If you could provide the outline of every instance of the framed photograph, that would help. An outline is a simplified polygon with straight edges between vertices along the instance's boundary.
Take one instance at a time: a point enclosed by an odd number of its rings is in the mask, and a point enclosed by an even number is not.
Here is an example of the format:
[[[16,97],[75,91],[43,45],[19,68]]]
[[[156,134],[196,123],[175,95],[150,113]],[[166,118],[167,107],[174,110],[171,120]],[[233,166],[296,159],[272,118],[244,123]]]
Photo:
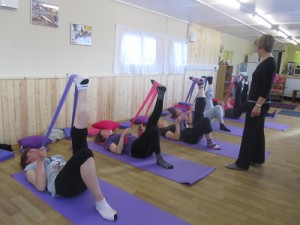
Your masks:
[[[49,27],[58,28],[58,13],[59,7],[57,6],[42,2],[41,1],[31,0],[31,24],[45,26]]]
[[[76,24],[71,24],[71,35],[70,33],[71,39],[71,44],[80,45],[84,45],[91,46],[92,44],[92,28],[93,27],[84,25]]]

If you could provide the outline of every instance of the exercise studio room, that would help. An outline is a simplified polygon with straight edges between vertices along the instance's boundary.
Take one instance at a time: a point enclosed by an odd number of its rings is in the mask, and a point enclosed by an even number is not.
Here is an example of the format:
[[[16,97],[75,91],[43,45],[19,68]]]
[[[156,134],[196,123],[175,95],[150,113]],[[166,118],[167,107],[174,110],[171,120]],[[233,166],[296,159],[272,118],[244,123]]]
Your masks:
[[[0,0],[0,224],[13,225],[63,224],[90,225],[300,225],[300,155],[299,148],[300,126],[300,1],[288,0],[88,0]]]

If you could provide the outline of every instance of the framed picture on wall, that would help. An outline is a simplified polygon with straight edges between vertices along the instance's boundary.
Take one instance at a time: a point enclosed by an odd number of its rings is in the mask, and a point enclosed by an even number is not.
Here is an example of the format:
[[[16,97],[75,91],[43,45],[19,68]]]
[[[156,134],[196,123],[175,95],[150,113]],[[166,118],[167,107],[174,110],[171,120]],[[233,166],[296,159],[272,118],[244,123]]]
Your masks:
[[[84,45],[91,46],[92,44],[92,28],[93,27],[84,25],[76,24],[71,24],[70,31],[71,29],[71,35],[70,33],[71,40],[71,44],[78,45]]]
[[[58,28],[58,13],[59,7],[54,5],[42,2],[41,1],[31,0],[31,24],[45,26],[49,27]]]

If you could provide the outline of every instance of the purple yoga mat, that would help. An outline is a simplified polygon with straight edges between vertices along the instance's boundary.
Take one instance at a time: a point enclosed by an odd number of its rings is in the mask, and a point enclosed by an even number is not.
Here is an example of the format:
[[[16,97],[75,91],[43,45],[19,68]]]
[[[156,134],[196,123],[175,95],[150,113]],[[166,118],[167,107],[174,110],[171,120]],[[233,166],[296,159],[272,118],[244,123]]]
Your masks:
[[[289,126],[290,125],[278,123],[271,121],[265,121],[265,125],[264,123],[265,128],[273,129],[278,130],[284,131],[288,130]],[[236,119],[230,118],[225,118],[223,119],[228,120],[240,123],[244,123],[245,121],[245,115],[243,114],[240,118]]]
[[[271,103],[271,107],[278,108],[293,110],[297,107],[297,104],[291,104],[279,102],[272,101]]]
[[[172,169],[166,169],[156,165],[156,159],[153,154],[151,157],[140,159],[129,156],[125,154],[118,155],[108,151],[104,147],[93,142],[87,142],[90,149],[97,152],[110,157],[139,168],[168,179],[181,183],[192,185],[204,178],[214,171],[216,167],[207,166],[187,160],[175,157],[167,154],[163,154],[165,160],[172,164],[175,167]]]
[[[219,129],[220,125],[218,122],[215,122],[211,123],[213,131],[218,132],[229,134],[237,136],[242,136],[243,130],[243,128],[231,125],[226,124],[226,127],[232,131],[230,132],[226,132]],[[173,118],[168,117],[164,119],[172,122],[175,122],[175,119]]]
[[[243,130],[243,128],[230,125],[226,124],[226,128],[227,127],[232,131],[230,132],[226,132],[219,129],[219,123],[215,122],[213,122],[212,125],[213,130],[217,132],[220,132],[229,134],[237,136],[242,136]],[[278,130],[284,131],[288,130],[289,126],[290,125],[278,123],[270,121],[265,121],[265,128],[273,129]],[[236,119],[229,118],[225,118],[223,119],[228,120],[240,123],[244,123],[245,121],[244,115],[243,114],[240,118]],[[175,122],[175,119],[168,117],[163,119],[173,122]]]
[[[76,197],[70,198],[57,197],[53,198],[49,192],[38,192],[32,185],[27,182],[23,172],[21,172],[12,175],[16,180],[45,202],[64,216],[73,223],[77,225],[93,225],[95,224],[110,225],[114,224],[119,225],[154,225],[158,224],[169,225],[187,225],[188,223],[154,206],[118,188],[111,185],[105,181],[99,180],[99,183],[107,201],[118,213],[118,220],[114,222],[107,221],[101,217],[95,209],[94,200],[91,194],[87,191]]]
[[[164,140],[172,142],[177,144],[186,146],[199,150],[207,152],[232,158],[237,159],[239,154],[240,145],[239,145],[232,143],[227,142],[220,140],[214,139],[214,142],[217,144],[221,147],[221,150],[214,150],[208,147],[207,148],[206,141],[203,139],[202,139],[196,144],[190,144],[180,141],[176,141],[165,138],[162,138],[162,140]],[[270,153],[268,152],[265,153],[265,158],[269,157]]]
[[[220,130],[220,124],[218,122],[215,122],[211,123],[214,133],[215,132],[219,132],[233,135],[238,136],[240,136],[241,137],[243,133],[243,128],[241,127],[239,127],[227,124],[225,125],[229,130],[230,128],[231,132],[226,132],[222,130]]]
[[[14,157],[15,156],[14,152],[1,149],[0,150],[0,162],[1,162]]]

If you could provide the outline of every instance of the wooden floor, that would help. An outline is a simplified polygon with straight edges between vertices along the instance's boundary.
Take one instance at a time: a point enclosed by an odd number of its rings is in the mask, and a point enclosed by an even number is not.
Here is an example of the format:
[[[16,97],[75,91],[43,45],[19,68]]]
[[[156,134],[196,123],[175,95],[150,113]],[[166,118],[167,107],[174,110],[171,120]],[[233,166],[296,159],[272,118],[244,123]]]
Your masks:
[[[300,117],[293,117],[278,115],[276,122],[291,125],[287,132],[266,129],[266,149],[272,153],[262,168],[251,168],[246,172],[228,170],[223,165],[234,161],[233,159],[188,148],[162,141],[162,148],[164,152],[202,164],[216,167],[215,171],[207,177],[192,186],[183,185],[135,168],[97,153],[95,154],[98,176],[113,185],[122,189],[194,225],[280,225],[300,225],[300,150],[299,146],[300,132]],[[39,199],[13,179],[10,175],[21,170],[19,163],[20,156],[17,150],[18,146],[14,146],[16,157],[0,163],[0,224],[32,224],[72,224],[66,218]],[[50,145],[51,154],[58,153],[69,157],[68,143],[65,139]],[[215,132],[213,137],[240,144],[240,137]],[[297,111],[300,111],[300,105],[298,101]],[[127,216],[119,212],[119,217]]]

